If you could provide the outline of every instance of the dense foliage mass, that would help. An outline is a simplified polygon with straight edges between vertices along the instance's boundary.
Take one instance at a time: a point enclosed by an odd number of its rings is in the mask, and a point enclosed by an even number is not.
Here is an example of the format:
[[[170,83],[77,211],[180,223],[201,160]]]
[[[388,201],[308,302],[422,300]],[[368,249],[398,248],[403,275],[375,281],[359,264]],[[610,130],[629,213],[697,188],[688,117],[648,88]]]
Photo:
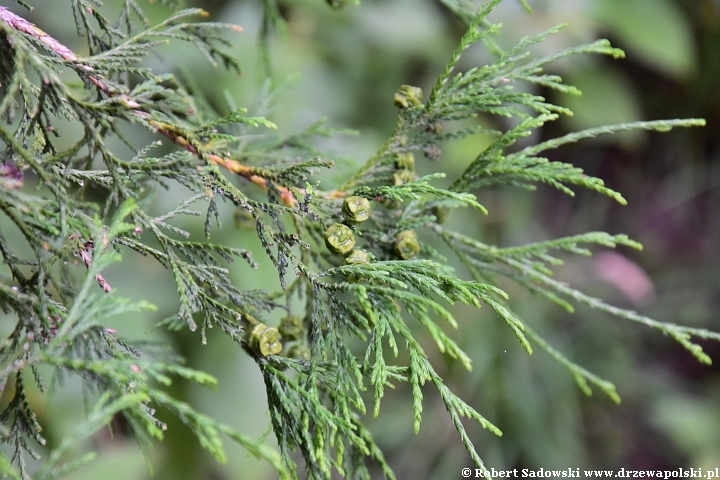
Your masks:
[[[330,478],[332,470],[351,478],[369,478],[368,459],[377,463],[389,479],[395,477],[361,418],[370,403],[378,416],[385,389],[402,382],[411,384],[415,431],[420,428],[427,383],[438,392],[465,446],[478,468],[485,468],[460,418],[467,416],[500,436],[502,431],[452,392],[431,362],[425,350],[433,347],[469,369],[472,361],[445,330],[457,324],[447,305],[459,302],[478,308],[488,306],[514,333],[528,354],[539,347],[567,368],[585,394],[594,386],[619,402],[614,386],[572,362],[540,337],[509,309],[497,281],[505,277],[572,312],[573,304],[584,304],[653,328],[678,341],[702,362],[711,362],[692,338],[720,340],[716,332],[657,322],[635,312],[613,307],[552,278],[555,251],[589,255],[588,245],[641,247],[626,236],[596,232],[515,247],[496,246],[445,226],[444,219],[453,208],[473,208],[481,222],[486,210],[472,193],[493,187],[534,189],[541,182],[573,196],[573,188],[587,188],[623,203],[623,197],[573,165],[546,160],[542,153],[579,140],[631,129],[662,131],[705,124],[702,120],[662,120],[601,127],[518,148],[518,141],[570,111],[526,90],[527,83],[567,93],[579,93],[543,68],[554,60],[579,54],[624,55],[604,40],[536,58],[529,48],[561,30],[554,27],[503,50],[492,38],[501,26],[487,19],[500,0],[489,1],[473,14],[456,2],[441,2],[469,26],[431,90],[400,85],[393,101],[399,110],[395,129],[380,149],[337,186],[316,183],[319,170],[337,168],[329,155],[317,149],[314,139],[338,133],[320,120],[292,136],[278,136],[274,122],[229,102],[220,113],[201,98],[190,80],[148,70],[141,61],[163,41],[186,41],[196,46],[211,63],[239,69],[224,31],[239,27],[195,20],[207,15],[200,9],[178,10],[163,22],[152,26],[135,0],[124,0],[119,18],[106,18],[99,3],[89,0],[67,0],[90,54],[81,57],[9,8],[0,7],[0,207],[3,229],[17,229],[22,245],[0,231],[0,307],[15,327],[0,346],[0,380],[10,399],[0,417],[4,445],[0,472],[12,478],[56,479],[90,461],[92,454],[76,457],[75,445],[121,416],[143,445],[169,434],[154,409],[168,409],[193,430],[203,446],[223,461],[222,433],[272,464],[283,478],[295,478],[300,458],[309,478]],[[207,329],[219,327],[255,361],[265,381],[270,419],[279,450],[233,430],[168,395],[166,388],[174,375],[211,385],[213,377],[181,366],[174,356],[127,342],[105,324],[108,317],[154,307],[128,301],[102,275],[104,267],[138,253],[154,260],[171,272],[179,299],[176,314],[161,321],[166,328],[198,330],[204,342]],[[51,450],[34,472],[25,461],[45,442],[26,390],[30,381],[45,389],[41,370],[50,366],[58,380],[78,376],[93,400],[85,423]],[[438,187],[443,161],[436,162],[438,173],[418,178],[414,163],[442,160],[441,143],[488,132],[496,138],[447,188]],[[222,202],[236,207],[239,221],[254,225],[264,253],[214,243],[209,237]],[[241,289],[230,280],[225,264],[237,258],[255,266],[252,254],[268,256],[276,268],[280,289],[276,292]],[[162,216],[149,214],[150,202],[172,183],[184,187],[188,197]],[[456,67],[465,49],[481,43],[495,56],[494,62],[461,72]],[[205,215],[205,240],[197,240],[173,223],[177,217]],[[427,239],[441,240],[466,268],[456,273]],[[283,21],[274,1],[265,1],[266,28]],[[141,127],[158,138],[151,145],[137,145],[131,134]],[[69,148],[57,146],[65,131],[80,131]],[[436,345],[421,345],[414,332],[426,328]],[[281,323],[271,326],[270,313],[283,310]],[[501,116],[497,131],[485,126]],[[483,124],[470,121],[480,115],[489,117]],[[163,154],[161,143],[175,147]]]

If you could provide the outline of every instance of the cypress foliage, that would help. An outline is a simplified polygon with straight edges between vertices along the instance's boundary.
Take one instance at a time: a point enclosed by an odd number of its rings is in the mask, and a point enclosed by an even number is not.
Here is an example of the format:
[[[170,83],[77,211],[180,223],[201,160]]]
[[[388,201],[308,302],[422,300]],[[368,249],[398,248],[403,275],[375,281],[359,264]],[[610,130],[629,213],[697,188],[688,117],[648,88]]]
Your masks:
[[[431,90],[401,85],[393,100],[399,109],[395,129],[381,148],[337,186],[313,184],[316,171],[338,167],[312,143],[318,137],[339,133],[321,121],[288,137],[276,135],[274,122],[231,104],[222,113],[212,109],[188,82],[173,75],[153,72],[139,62],[165,41],[193,43],[211,63],[239,69],[223,30],[239,30],[238,26],[207,22],[201,9],[180,9],[174,0],[161,2],[176,8],[174,15],[152,26],[135,0],[123,0],[118,18],[105,18],[98,1],[64,0],[72,8],[78,32],[87,41],[89,55],[81,57],[10,8],[0,6],[0,207],[4,225],[14,225],[24,241],[17,245],[0,231],[0,309],[15,323],[11,334],[0,343],[0,386],[12,394],[0,417],[3,444],[0,473],[10,478],[57,479],[92,460],[92,455],[72,456],[74,446],[121,415],[142,445],[171,434],[154,414],[159,406],[171,411],[196,434],[202,446],[224,461],[223,435],[270,463],[282,478],[296,478],[300,468],[311,478],[330,478],[333,471],[350,478],[369,478],[368,462],[377,462],[387,478],[395,477],[361,418],[369,405],[378,416],[386,387],[410,383],[415,432],[421,427],[424,395],[439,394],[476,467],[486,469],[460,418],[467,417],[500,436],[502,431],[450,390],[424,352],[433,347],[470,369],[471,361],[447,332],[458,325],[447,307],[457,302],[489,309],[512,330],[529,355],[538,347],[566,367],[586,395],[595,387],[619,403],[614,385],[577,365],[536,334],[506,306],[507,294],[496,285],[503,277],[570,311],[581,303],[668,334],[704,364],[711,361],[694,339],[720,340],[719,333],[655,321],[635,312],[617,308],[552,278],[556,251],[590,256],[592,246],[641,248],[626,236],[595,232],[516,247],[495,246],[443,225],[448,210],[469,207],[482,219],[487,212],[473,193],[489,186],[532,189],[541,182],[572,196],[575,188],[586,188],[624,203],[622,195],[570,164],[548,161],[543,152],[591,137],[633,129],[661,131],[705,125],[701,119],[638,122],[586,130],[522,148],[514,148],[516,142],[571,111],[517,87],[528,83],[567,93],[579,93],[543,68],[557,59],[582,54],[624,56],[605,39],[537,58],[528,49],[562,29],[558,26],[501,50],[492,37],[502,27],[487,18],[500,0],[490,0],[473,13],[459,2],[440,1],[469,26]],[[216,379],[126,341],[105,325],[111,316],[154,308],[147,302],[130,302],[103,277],[103,269],[129,255],[146,255],[171,272],[179,298],[176,314],[161,323],[169,329],[188,328],[205,339],[206,329],[218,327],[254,360],[265,381],[271,425],[279,450],[233,430],[170,396],[165,389],[174,375],[208,385]],[[39,367],[51,367],[60,378],[77,376],[93,396],[86,420],[31,471],[26,461],[45,441],[25,388],[30,381],[45,389]],[[482,133],[493,133],[496,139],[445,189],[435,185],[444,172],[417,178],[414,162],[443,158],[439,143]],[[253,223],[264,251],[254,252],[213,242],[209,235],[221,202],[231,204]],[[238,258],[256,267],[252,255],[268,255],[278,273],[278,292],[244,290],[231,283],[226,263]],[[147,211],[157,189],[173,184],[184,186],[192,194],[161,217]],[[495,55],[493,62],[461,72],[455,67],[466,49],[479,42]],[[204,214],[206,240],[189,240],[189,233],[171,224],[172,218]],[[496,132],[458,122],[481,115],[506,117],[512,127]],[[440,253],[422,240],[432,236],[449,247],[467,270],[455,273]],[[264,36],[283,25],[275,0],[265,0]],[[80,126],[81,136],[69,149],[56,147],[61,124]],[[144,128],[158,139],[151,145],[139,145],[125,134],[127,123]],[[436,345],[420,345],[415,335],[426,328]],[[176,146],[170,154],[154,156],[161,141]],[[279,325],[270,325],[270,312],[287,310]],[[136,153],[127,157],[117,140]],[[294,309],[292,299],[302,299],[303,309]],[[19,12],[30,4],[16,0]],[[332,0],[333,8],[351,2]]]

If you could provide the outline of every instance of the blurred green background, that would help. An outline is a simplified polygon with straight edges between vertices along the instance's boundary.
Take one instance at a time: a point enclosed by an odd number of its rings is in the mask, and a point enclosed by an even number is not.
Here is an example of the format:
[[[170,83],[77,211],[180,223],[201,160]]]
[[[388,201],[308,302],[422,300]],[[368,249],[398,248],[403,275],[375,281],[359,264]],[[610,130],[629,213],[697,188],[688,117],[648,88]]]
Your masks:
[[[583,91],[581,98],[541,91],[576,114],[544,129],[533,142],[591,126],[637,120],[683,117],[706,117],[708,127],[661,134],[636,133],[598,139],[551,152],[551,160],[571,161],[627,197],[628,207],[583,191],[572,199],[541,185],[536,193],[508,189],[475,192],[491,214],[481,219],[454,212],[449,224],[468,227],[483,241],[508,246],[596,230],[627,234],[644,244],[644,251],[601,252],[594,258],[569,258],[556,277],[613,304],[639,311],[658,320],[720,330],[720,0],[528,0],[535,13],[527,14],[516,0],[504,0],[490,18],[505,25],[497,42],[504,46],[562,22],[570,26],[537,48],[546,53],[605,36],[628,54],[625,60],[575,56],[550,68]],[[562,367],[540,351],[528,357],[507,327],[490,312],[456,308],[461,327],[455,336],[475,362],[471,373],[433,353],[437,369],[457,393],[505,433],[500,439],[468,422],[473,441],[486,464],[497,469],[542,468],[664,469],[720,466],[720,367],[701,365],[671,339],[632,323],[581,307],[572,315],[533,297],[514,285],[503,284],[511,296],[511,308],[569,358],[616,384],[623,403],[617,406],[599,393],[585,398]],[[284,38],[274,35],[268,47],[274,79],[289,82],[269,116],[285,132],[295,131],[324,116],[334,126],[358,129],[360,135],[331,138],[321,147],[348,159],[343,171],[364,160],[389,136],[397,113],[391,97],[401,83],[430,88],[465,29],[439,3],[429,0],[363,0],[361,5],[332,11],[323,0],[279,1],[288,28]],[[220,385],[214,392],[178,381],[172,393],[245,433],[260,437],[269,423],[263,385],[257,368],[231,341],[212,331],[204,347],[198,334],[152,330],[154,323],[175,312],[177,299],[169,273],[146,259],[130,253],[105,275],[119,294],[156,303],[160,309],[144,317],[120,318],[112,326],[128,339],[170,343],[192,366],[217,376]],[[460,469],[472,465],[436,392],[427,389],[421,431],[412,435],[411,391],[401,388],[387,392],[379,419],[365,418],[400,479],[460,478]],[[213,105],[223,108],[226,91],[241,106],[252,106],[261,90],[263,71],[256,41],[263,17],[260,0],[188,1],[209,11],[212,19],[242,25],[245,32],[232,38],[244,69],[242,76],[214,69],[186,44],[169,45],[147,60],[157,72],[176,71],[180,63],[196,80]],[[148,453],[157,479],[274,479],[270,468],[228,441],[229,461],[221,466],[205,453],[186,429],[171,420],[167,440]],[[101,457],[70,479],[146,479],[151,475],[142,451],[121,434],[102,433],[92,439]],[[212,231],[214,240],[255,250],[261,269],[232,265],[233,276],[242,287],[278,289],[276,270],[264,261],[254,231],[233,227],[232,210],[225,209],[224,228]],[[62,439],[83,414],[83,393],[76,381],[55,387],[46,406],[37,396],[40,420],[51,443]],[[81,54],[85,44],[76,37],[68,1],[38,0],[27,18]],[[459,173],[489,141],[485,137],[444,145],[440,163],[419,162],[418,171]],[[183,190],[157,191],[155,203],[158,213],[176,205]],[[472,48],[462,60],[463,68],[486,63],[491,58],[480,48]],[[706,343],[706,351],[720,364],[720,344]],[[155,4],[147,6],[153,19],[160,19],[168,11]],[[11,326],[9,318],[0,316],[3,331]],[[116,8],[120,0],[106,0],[106,9]],[[200,230],[200,224],[189,221],[186,227]],[[152,138],[137,136],[139,146]]]

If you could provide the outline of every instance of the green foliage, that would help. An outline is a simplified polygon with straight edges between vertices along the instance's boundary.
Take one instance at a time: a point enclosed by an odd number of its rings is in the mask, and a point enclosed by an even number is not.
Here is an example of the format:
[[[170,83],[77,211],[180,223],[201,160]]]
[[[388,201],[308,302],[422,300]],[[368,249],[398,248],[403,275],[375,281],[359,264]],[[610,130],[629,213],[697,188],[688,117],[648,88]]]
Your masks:
[[[0,471],[11,478],[59,478],[93,459],[91,454],[76,455],[76,445],[121,416],[144,447],[167,434],[154,409],[161,407],[177,416],[219,461],[226,460],[221,433],[272,465],[282,478],[297,478],[298,450],[309,478],[330,478],[333,471],[350,478],[371,478],[366,461],[375,461],[388,479],[394,474],[360,418],[371,396],[374,415],[379,415],[385,388],[408,382],[413,394],[414,431],[420,430],[426,384],[432,384],[442,400],[465,447],[478,468],[486,469],[460,417],[466,417],[500,436],[502,431],[452,392],[435,369],[414,331],[426,328],[440,353],[470,369],[472,361],[445,330],[458,326],[448,306],[457,302],[477,308],[486,306],[510,328],[529,355],[538,346],[566,367],[586,395],[593,384],[618,403],[614,386],[574,363],[546,342],[509,309],[498,279],[506,278],[571,311],[576,302],[655,328],[675,339],[702,362],[711,363],[694,338],[720,340],[716,332],[657,322],[637,313],[611,306],[552,278],[552,268],[562,262],[553,252],[591,255],[585,245],[641,247],[624,235],[592,233],[516,247],[493,246],[443,225],[447,209],[468,206],[487,214],[473,193],[492,187],[534,188],[541,182],[573,196],[573,188],[584,187],[625,203],[621,195],[574,166],[537,156],[542,152],[598,135],[633,129],[660,131],[705,124],[697,119],[641,122],[591,129],[517,149],[515,143],[570,111],[526,90],[527,83],[574,95],[580,92],[543,68],[553,61],[578,54],[624,55],[603,40],[534,59],[529,48],[559,31],[561,26],[524,39],[504,51],[492,39],[501,26],[487,20],[499,0],[488,2],[473,14],[458,2],[441,2],[470,25],[426,99],[420,87],[400,86],[394,102],[400,108],[395,129],[384,145],[341,185],[324,191],[311,182],[319,169],[339,168],[313,141],[337,132],[318,122],[291,136],[276,135],[274,122],[231,103],[216,112],[188,79],[156,74],[140,63],[154,48],[166,40],[191,42],[214,64],[239,69],[222,31],[236,26],[193,21],[203,10],[182,9],[153,26],[133,0],[126,0],[116,21],[102,16],[94,2],[70,0],[78,30],[87,40],[89,56],[80,58],[48,34],[0,6],[0,140],[4,149],[0,166],[0,210],[25,241],[19,246],[0,232],[0,307],[17,322],[0,347],[0,379],[10,398],[1,417],[5,447],[0,458]],[[213,377],[181,366],[176,358],[131,343],[104,326],[111,316],[153,308],[151,304],[127,302],[101,275],[105,267],[135,253],[151,258],[171,273],[179,299],[177,313],[158,324],[195,331],[218,327],[255,361],[265,381],[270,419],[279,452],[212,419],[166,393],[173,376],[212,386]],[[34,382],[44,390],[39,368],[51,368],[59,379],[76,375],[93,395],[86,422],[52,449],[37,471],[30,471],[25,458],[45,443],[25,383]],[[264,250],[276,269],[281,289],[273,293],[242,289],[232,283],[225,263],[238,258],[257,268],[250,251],[211,242],[209,236],[221,202],[230,204],[253,225]],[[431,184],[445,173],[416,178],[414,152],[438,161],[442,142],[490,132],[497,137],[446,189]],[[148,212],[155,190],[177,183],[189,192],[186,199],[160,217]],[[492,63],[461,72],[457,65],[464,51],[479,42],[497,56]],[[206,239],[196,240],[172,220],[202,214],[194,205],[204,209]],[[426,240],[432,236],[445,243],[473,278],[465,281]],[[263,35],[284,25],[275,1],[264,1]],[[168,141],[176,148],[162,151],[159,140],[140,146],[131,140],[139,128]],[[56,146],[69,122],[82,133],[69,148]],[[268,318],[277,310],[286,311],[279,329]],[[499,118],[510,119],[495,130],[483,126]],[[289,268],[298,278],[287,284]],[[485,122],[466,126],[479,115]],[[334,8],[352,2],[330,2]]]

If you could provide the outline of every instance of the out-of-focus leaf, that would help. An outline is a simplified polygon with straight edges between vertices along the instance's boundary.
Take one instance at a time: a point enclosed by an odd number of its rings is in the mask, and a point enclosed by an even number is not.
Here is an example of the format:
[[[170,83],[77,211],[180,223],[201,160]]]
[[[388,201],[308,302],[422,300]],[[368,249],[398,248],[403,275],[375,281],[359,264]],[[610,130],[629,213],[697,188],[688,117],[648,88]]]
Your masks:
[[[594,9],[594,17],[610,30],[622,42],[620,46],[628,51],[629,56],[639,58],[671,75],[678,77],[685,77],[695,69],[695,52],[691,29],[685,16],[671,0],[598,0],[590,3]]]
[[[580,130],[601,125],[609,125],[637,121],[643,118],[636,96],[624,78],[613,70],[603,67],[588,65],[586,69],[579,70],[568,75],[568,83],[579,88],[583,92],[581,96],[566,96],[562,103],[574,112],[574,116],[567,118],[571,130]],[[615,136],[614,141],[622,140],[625,144],[632,144],[641,138],[643,134],[639,131],[627,131]]]
[[[714,406],[706,402],[677,393],[671,394],[665,393],[657,400],[653,410],[653,421],[662,431],[674,440],[675,444],[684,450],[687,454],[700,456],[704,453],[717,452],[720,447],[720,434],[718,430],[720,423],[720,414]]]

